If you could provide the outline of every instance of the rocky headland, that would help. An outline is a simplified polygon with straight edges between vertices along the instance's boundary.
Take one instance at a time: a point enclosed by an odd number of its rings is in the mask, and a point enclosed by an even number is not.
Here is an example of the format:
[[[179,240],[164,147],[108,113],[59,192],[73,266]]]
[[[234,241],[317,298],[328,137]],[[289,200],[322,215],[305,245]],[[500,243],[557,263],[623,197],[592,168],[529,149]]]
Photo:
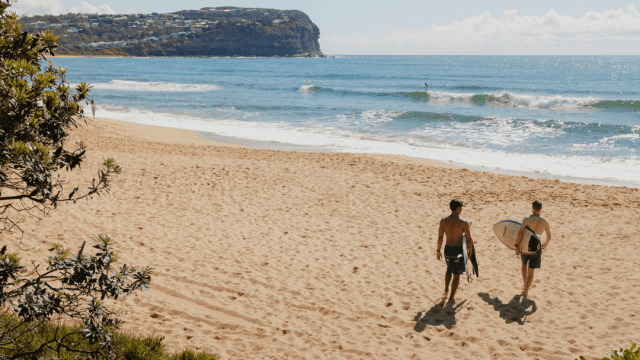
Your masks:
[[[104,15],[68,14],[56,16],[42,16],[24,17],[20,20],[26,30],[31,32],[52,31],[58,36],[62,46],[55,55],[178,56],[307,57],[323,57],[319,43],[320,30],[305,13],[297,10],[285,10],[229,7],[217,7],[168,13]]]

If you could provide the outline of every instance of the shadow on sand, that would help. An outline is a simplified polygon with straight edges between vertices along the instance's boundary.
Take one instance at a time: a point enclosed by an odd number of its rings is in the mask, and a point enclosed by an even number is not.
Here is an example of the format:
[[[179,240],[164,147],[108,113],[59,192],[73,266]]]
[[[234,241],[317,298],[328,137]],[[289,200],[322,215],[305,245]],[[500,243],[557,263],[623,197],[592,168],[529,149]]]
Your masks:
[[[505,320],[507,324],[514,322],[518,323],[520,325],[524,325],[529,315],[531,315],[537,311],[537,307],[535,302],[521,295],[514,296],[509,303],[505,304],[498,298],[491,298],[489,294],[485,293],[479,293],[478,296],[487,303],[493,306],[495,311],[499,311],[501,318]]]
[[[456,322],[455,315],[464,307],[467,302],[466,298],[464,301],[456,304],[445,304],[444,300],[434,306],[423,314],[423,312],[418,312],[413,321],[417,322],[413,330],[417,332],[422,332],[427,325],[436,326],[443,325],[449,330]]]

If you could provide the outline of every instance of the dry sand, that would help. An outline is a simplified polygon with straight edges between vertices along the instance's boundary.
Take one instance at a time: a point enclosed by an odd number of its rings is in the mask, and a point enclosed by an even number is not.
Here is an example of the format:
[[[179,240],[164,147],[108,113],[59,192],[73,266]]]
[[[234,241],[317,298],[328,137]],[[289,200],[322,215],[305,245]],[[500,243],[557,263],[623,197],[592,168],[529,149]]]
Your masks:
[[[52,241],[76,250],[91,234],[108,233],[124,262],[155,267],[152,290],[116,303],[116,309],[125,311],[126,329],[134,333],[163,335],[168,349],[192,348],[216,353],[227,359],[575,359],[579,355],[602,357],[611,349],[640,340],[640,286],[638,241],[640,212],[639,189],[593,186],[442,167],[436,163],[373,155],[288,152],[219,145],[196,137],[194,132],[137,125],[107,120],[91,120],[88,128],[83,125],[73,135],[87,143],[90,155],[80,175],[88,180],[104,155],[115,157],[125,171],[114,180],[112,195],[73,205],[64,205],[43,220],[26,219],[22,255],[42,262]],[[453,197],[466,200],[463,217],[472,220],[481,276],[471,284],[462,282],[454,308],[440,305],[445,264],[435,259],[438,219],[448,214],[448,203]],[[522,220],[535,198],[544,202],[543,214],[550,220],[553,237],[528,299],[517,296],[521,288],[520,262],[493,236],[492,225],[502,219]],[[6,239],[15,251],[16,238]]]

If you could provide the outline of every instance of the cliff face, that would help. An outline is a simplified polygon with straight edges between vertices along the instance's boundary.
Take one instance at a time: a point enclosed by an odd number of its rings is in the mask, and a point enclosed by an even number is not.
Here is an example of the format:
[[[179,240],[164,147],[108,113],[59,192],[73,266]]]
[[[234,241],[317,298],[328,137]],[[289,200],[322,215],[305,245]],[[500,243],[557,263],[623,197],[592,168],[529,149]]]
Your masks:
[[[320,33],[318,28],[313,22],[309,21],[297,21],[291,24],[277,25],[268,27],[262,26],[247,27],[239,26],[222,27],[198,34],[191,34],[181,38],[153,43],[146,43],[119,48],[124,52],[134,56],[279,56],[283,57],[298,56],[318,56],[322,55],[318,41]]]
[[[100,15],[74,14],[65,14],[58,16],[41,16],[25,17],[20,20],[26,30],[32,32],[49,30],[60,36],[59,40],[62,46],[56,54],[80,54],[91,55],[104,54],[142,56],[279,56],[283,57],[302,56],[322,56],[318,40],[320,35],[319,29],[304,12],[293,10],[285,10],[227,7],[195,9],[164,14]]]

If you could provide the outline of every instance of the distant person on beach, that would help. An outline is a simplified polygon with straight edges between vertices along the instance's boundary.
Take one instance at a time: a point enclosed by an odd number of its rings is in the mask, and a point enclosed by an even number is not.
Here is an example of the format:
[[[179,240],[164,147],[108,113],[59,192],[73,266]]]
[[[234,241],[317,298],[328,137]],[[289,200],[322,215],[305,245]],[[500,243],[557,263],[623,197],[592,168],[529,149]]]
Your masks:
[[[97,106],[94,101],[93,99],[91,102],[91,109],[93,114],[93,118],[95,118],[95,114],[97,107]]]
[[[533,282],[535,269],[541,268],[541,261],[542,249],[547,247],[551,239],[551,234],[549,224],[545,218],[541,216],[542,203],[536,200],[532,203],[532,214],[523,219],[516,241],[515,251],[517,255],[521,255],[522,265],[523,287],[522,294],[526,297],[530,296],[528,293]],[[541,248],[534,254],[521,254],[519,248],[524,232],[527,228],[531,231],[537,234],[541,234],[544,230],[546,234],[546,240],[544,244],[541,244]],[[539,239],[532,236],[531,241],[539,241]]]
[[[443,256],[441,251],[444,235],[446,235],[446,244],[444,248],[444,256],[447,266],[445,278],[445,290],[443,296],[445,299],[449,292],[449,288],[451,285],[451,291],[447,302],[452,304],[455,303],[455,294],[458,288],[460,275],[465,272],[465,268],[463,256],[462,238],[465,233],[469,258],[473,251],[473,244],[470,232],[470,222],[459,217],[462,211],[463,203],[461,200],[455,199],[450,202],[451,215],[440,220],[437,250],[437,259],[441,261]]]

